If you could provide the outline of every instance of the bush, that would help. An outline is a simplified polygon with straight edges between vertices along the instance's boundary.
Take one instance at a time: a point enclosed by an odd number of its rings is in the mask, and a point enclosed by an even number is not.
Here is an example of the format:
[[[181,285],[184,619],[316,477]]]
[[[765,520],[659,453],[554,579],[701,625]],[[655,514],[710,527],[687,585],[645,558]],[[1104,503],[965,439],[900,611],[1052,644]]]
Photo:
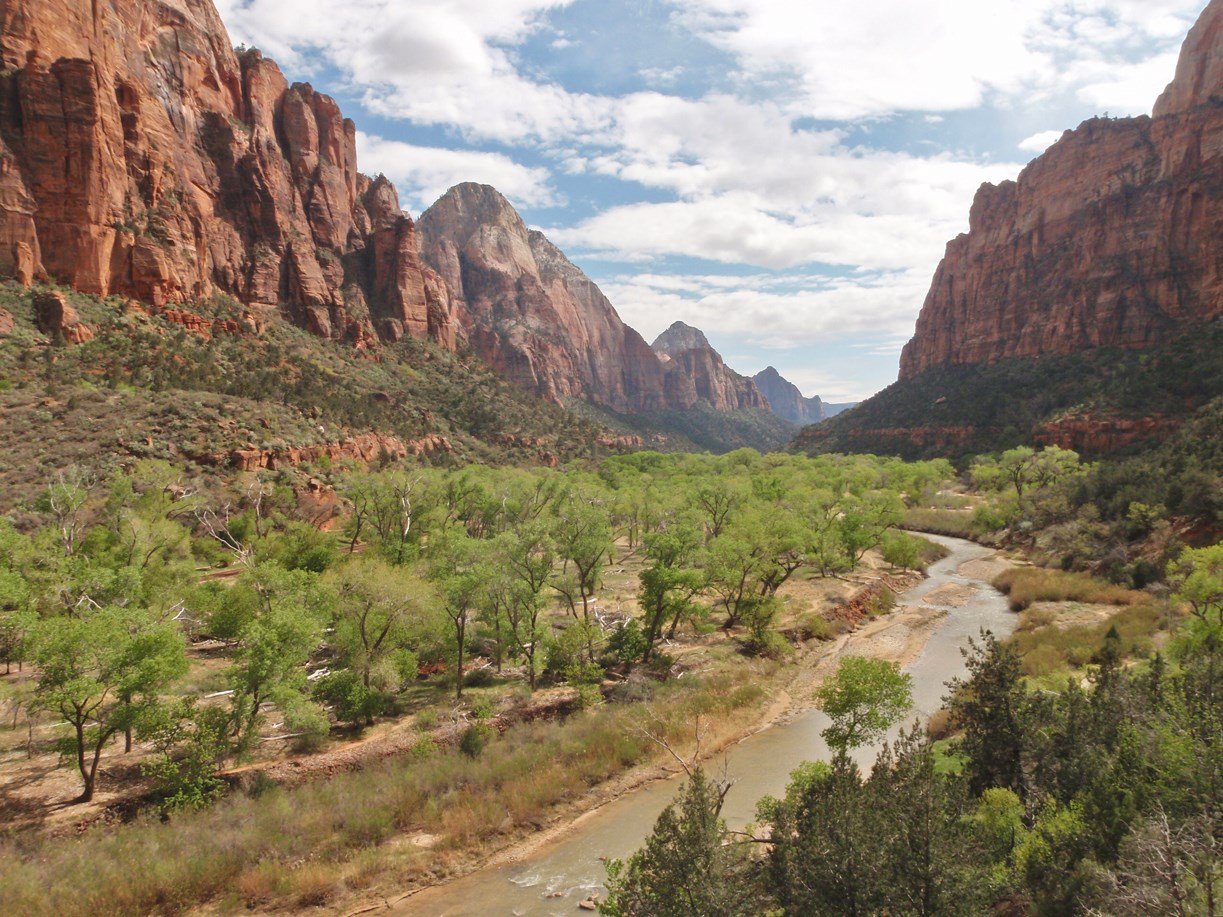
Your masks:
[[[483,752],[492,734],[492,728],[484,723],[473,723],[467,727],[460,740],[459,749],[468,758],[475,759]]]

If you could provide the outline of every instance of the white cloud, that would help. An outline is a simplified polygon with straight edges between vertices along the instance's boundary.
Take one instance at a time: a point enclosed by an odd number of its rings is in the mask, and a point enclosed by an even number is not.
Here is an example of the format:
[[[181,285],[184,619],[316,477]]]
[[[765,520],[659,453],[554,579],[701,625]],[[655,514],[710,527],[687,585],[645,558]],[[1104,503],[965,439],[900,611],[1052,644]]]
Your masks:
[[[1173,76],[1178,55],[1174,52],[1152,58],[1133,67],[1115,73],[1106,68],[1078,91],[1078,96],[1099,110],[1116,114],[1149,113],[1158,95],[1162,93]]]
[[[709,332],[734,337],[748,345],[782,350],[805,346],[848,333],[868,333],[906,339],[912,333],[916,312],[929,283],[928,271],[896,271],[834,279],[813,277],[791,279],[798,289],[784,289],[776,278],[745,277],[712,279],[698,275],[685,275],[678,284],[674,277],[661,279],[652,275],[625,275],[600,284],[623,318],[650,340],[677,319]]]
[[[521,74],[508,49],[546,26],[545,13],[569,5],[573,0],[354,0],[338,4],[328,0],[220,0],[219,9],[235,40],[257,45],[295,72],[314,70],[320,57],[362,93],[366,107],[379,114],[424,124],[450,126],[467,136],[513,142],[548,140],[593,129],[606,120],[609,103],[595,96],[568,92],[558,85],[536,82]]]
[[[452,186],[466,180],[492,185],[518,206],[554,206],[560,202],[550,184],[547,169],[526,167],[500,153],[423,147],[366,134],[359,131],[357,135],[358,156],[362,169],[371,174],[380,172],[390,178],[400,192],[403,205],[418,215]]]
[[[1203,5],[1201,0],[953,0],[874,0],[865,6],[857,0],[830,0],[803,8],[787,0],[677,0],[681,22],[713,44],[735,55],[747,78],[789,77],[792,85],[792,111],[830,119],[851,119],[899,111],[940,112],[975,108],[997,95],[1021,100],[1035,90],[1080,90],[1085,84],[1061,85],[1060,72],[1081,60],[1102,62],[1114,69],[1119,84],[1150,85],[1149,78],[1129,75],[1129,69],[1161,66],[1150,62],[1173,51]],[[1141,112],[1150,106],[1150,99],[1119,90],[1110,96],[1120,113]]]
[[[1061,138],[1065,131],[1051,130],[1037,133],[1022,140],[1017,145],[1019,149],[1036,153],[1042,153]]]
[[[390,175],[415,210],[458,181],[487,181],[523,207],[560,204],[549,170],[515,161],[521,151],[556,170],[558,183],[596,214],[578,222],[561,218],[545,231],[575,257],[642,264],[647,272],[602,284],[630,325],[656,333],[678,318],[767,347],[798,346],[848,330],[883,334],[889,352],[908,334],[946,240],[965,229],[971,196],[982,182],[1015,177],[1022,165],[945,152],[924,157],[882,148],[898,138],[896,113],[915,112],[914,121],[971,131],[976,109],[992,108],[997,121],[1019,124],[1028,112],[1036,121],[1007,138],[1059,124],[1062,115],[1145,113],[1173,74],[1177,48],[1205,0],[825,0],[804,7],[789,0],[664,0],[679,52],[697,39],[727,55],[728,69],[701,98],[682,98],[675,86],[700,84],[707,59],[676,53],[636,72],[654,91],[605,96],[565,77],[545,55],[591,43],[581,10],[602,0],[227,0],[217,3],[234,40],[259,46],[295,76],[337,73],[345,94],[361,98],[368,112],[429,129],[430,146],[393,139],[394,123],[360,138],[361,167]],[[660,274],[671,255],[787,273],[719,277]],[[1038,153],[1060,133],[1046,130],[1021,140],[1018,149]],[[567,7],[563,32],[548,18]],[[826,263],[840,266],[832,277],[817,274]],[[835,125],[806,130],[812,118]]]

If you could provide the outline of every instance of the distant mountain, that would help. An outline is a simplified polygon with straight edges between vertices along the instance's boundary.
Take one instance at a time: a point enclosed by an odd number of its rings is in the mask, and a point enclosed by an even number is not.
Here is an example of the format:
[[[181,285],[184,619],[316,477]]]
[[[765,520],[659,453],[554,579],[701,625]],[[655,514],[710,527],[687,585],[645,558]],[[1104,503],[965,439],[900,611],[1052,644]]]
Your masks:
[[[1214,337],[1223,314],[1223,17],[1223,0],[1211,0],[1185,41],[1173,81],[1154,106],[1153,117],[1093,118],[1067,133],[1012,181],[981,186],[971,207],[969,232],[950,241],[901,360],[898,383],[871,399],[840,424],[803,437],[812,448],[931,453],[991,448],[1005,440],[1047,442],[1094,451],[1164,437],[1184,416],[1215,395],[1220,355],[1199,345]],[[1132,380],[1117,379],[1113,367],[1130,366]],[[1149,386],[1138,396],[1136,379]],[[1124,352],[1148,355],[1131,361]]]
[[[823,402],[823,406],[826,418],[830,418],[835,417],[857,406],[860,402],[835,403]]]
[[[749,409],[769,410],[768,403],[752,381],[728,368],[722,358],[710,345],[703,332],[677,320],[657,338],[650,347],[664,366],[664,382],[668,404],[681,409],[688,409],[703,401],[718,411],[733,411]]]
[[[781,376],[774,367],[770,366],[752,377],[757,386],[768,401],[771,408],[778,416],[800,425],[817,423],[827,418],[826,407],[818,396],[804,397],[796,386]]]

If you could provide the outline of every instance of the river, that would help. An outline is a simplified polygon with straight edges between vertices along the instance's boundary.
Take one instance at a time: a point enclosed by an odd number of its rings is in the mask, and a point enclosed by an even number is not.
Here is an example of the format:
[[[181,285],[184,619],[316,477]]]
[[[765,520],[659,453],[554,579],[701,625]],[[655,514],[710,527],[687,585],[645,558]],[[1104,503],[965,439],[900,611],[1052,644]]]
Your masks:
[[[659,813],[676,796],[682,781],[671,778],[651,784],[611,802],[521,862],[482,869],[466,877],[417,894],[399,903],[392,912],[409,917],[488,917],[492,915],[574,915],[578,903],[593,892],[601,892],[605,875],[600,857],[626,858],[642,845]],[[930,567],[927,578],[897,598],[900,605],[946,607],[946,613],[935,626],[921,654],[905,669],[912,677],[914,713],[924,718],[940,707],[947,681],[965,672],[961,649],[985,627],[1001,637],[1010,634],[1016,622],[1005,598],[984,581],[960,573],[963,564],[994,554],[992,550],[960,539],[925,535],[950,549],[950,555]],[[739,828],[753,819],[756,801],[765,794],[782,795],[792,770],[804,760],[828,759],[828,750],[820,734],[829,721],[820,711],[810,710],[785,723],[761,731],[732,746],[725,755],[727,773],[734,782],[722,812],[730,828]],[[877,749],[859,749],[859,764],[870,766]],[[707,765],[720,770],[720,760]]]

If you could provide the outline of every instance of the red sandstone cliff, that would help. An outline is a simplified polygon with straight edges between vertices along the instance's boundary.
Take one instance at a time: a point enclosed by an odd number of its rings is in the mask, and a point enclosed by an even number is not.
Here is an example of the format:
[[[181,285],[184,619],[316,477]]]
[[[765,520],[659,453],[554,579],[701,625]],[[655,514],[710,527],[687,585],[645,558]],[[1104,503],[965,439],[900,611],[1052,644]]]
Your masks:
[[[236,54],[211,0],[114,0],[92,4],[67,0],[0,0],[0,273],[23,281],[51,278],[87,293],[128,295],[159,306],[228,293],[250,306],[286,310],[290,318],[320,335],[357,343],[405,334],[453,345],[447,291],[420,263],[413,223],[401,212],[395,189],[383,179],[372,182],[357,171],[354,124],[343,118],[335,101],[304,84],[289,85],[275,64],[255,51]]]
[[[950,242],[901,360],[900,377],[905,379],[942,364],[970,364],[1107,346],[1140,347],[1155,343],[1180,322],[1223,316],[1223,38],[1223,0],[1212,0],[1185,42],[1174,80],[1156,104],[1153,118],[1094,119],[1069,132],[1011,182],[981,187],[971,208],[969,232]]]
[[[421,216],[418,224],[425,261],[440,274],[453,297],[456,318],[476,352],[504,377],[557,402],[577,397],[624,413],[665,408],[662,366],[640,335],[622,322],[602,291],[540,233],[528,230],[519,215],[500,193],[488,186],[467,183],[454,187]]]

